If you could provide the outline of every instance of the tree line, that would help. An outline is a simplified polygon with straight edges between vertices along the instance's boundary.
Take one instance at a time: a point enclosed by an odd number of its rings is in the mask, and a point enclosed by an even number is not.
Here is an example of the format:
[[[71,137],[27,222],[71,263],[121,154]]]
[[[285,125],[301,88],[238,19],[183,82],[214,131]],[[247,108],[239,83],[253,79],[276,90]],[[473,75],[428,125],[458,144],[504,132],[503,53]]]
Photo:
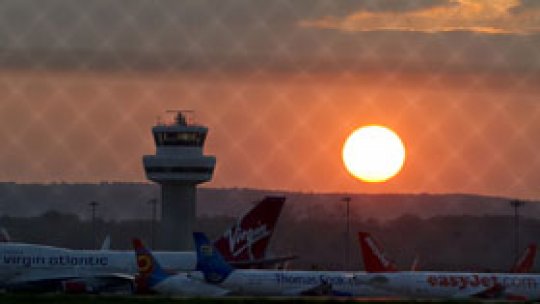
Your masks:
[[[299,217],[286,211],[279,220],[269,250],[269,255],[297,254],[300,258],[287,265],[292,269],[318,269],[341,270],[346,269],[359,270],[363,269],[356,233],[358,231],[369,231],[385,249],[388,256],[395,261],[400,269],[408,270],[416,256],[419,261],[419,268],[423,270],[446,270],[507,271],[514,261],[515,227],[514,216],[492,215],[477,216],[469,215],[452,215],[423,218],[413,215],[403,215],[391,220],[383,221],[372,218],[351,217],[350,222],[350,232],[347,236],[347,222],[341,217]],[[32,217],[18,217],[5,215],[0,218],[0,225],[6,229],[13,241],[50,245],[78,249],[89,249],[99,247],[106,236],[111,236],[111,249],[130,249],[132,237],[138,237],[150,244],[152,240],[152,219],[105,220],[98,217],[93,223],[91,219],[82,218],[75,214],[52,211],[48,211],[38,216]],[[217,237],[236,220],[231,216],[198,216],[195,230],[206,232],[212,238]],[[519,227],[520,252],[531,242],[537,242],[540,235],[540,220],[532,218],[522,218]],[[158,220],[153,228],[159,236],[160,225]],[[347,248],[349,248],[350,261],[347,261]]]

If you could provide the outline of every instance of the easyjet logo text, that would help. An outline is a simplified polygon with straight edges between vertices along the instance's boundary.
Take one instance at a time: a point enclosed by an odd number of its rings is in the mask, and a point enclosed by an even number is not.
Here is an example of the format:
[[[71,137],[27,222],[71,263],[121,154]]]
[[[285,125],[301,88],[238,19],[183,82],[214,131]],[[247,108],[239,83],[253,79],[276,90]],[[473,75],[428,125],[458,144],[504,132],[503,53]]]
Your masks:
[[[433,275],[426,278],[428,284],[433,287],[445,287],[462,289],[480,287],[488,288],[499,284],[505,287],[525,288],[534,289],[537,287],[537,283],[535,279],[531,277],[507,276],[502,277],[494,275],[487,275],[483,276],[475,274],[471,275]]]

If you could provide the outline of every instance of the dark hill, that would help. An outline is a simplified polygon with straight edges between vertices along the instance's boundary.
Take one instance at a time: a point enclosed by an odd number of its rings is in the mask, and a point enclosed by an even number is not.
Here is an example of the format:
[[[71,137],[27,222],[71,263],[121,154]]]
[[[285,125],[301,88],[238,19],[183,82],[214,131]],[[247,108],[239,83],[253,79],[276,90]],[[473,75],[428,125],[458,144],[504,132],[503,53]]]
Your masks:
[[[208,216],[222,215],[227,216],[235,216],[246,210],[251,203],[268,194],[278,194],[288,196],[284,212],[286,216],[293,216],[298,218],[321,219],[332,217],[343,217],[345,213],[345,205],[341,198],[351,196],[351,212],[354,217],[371,218],[385,221],[409,214],[422,218],[444,215],[509,215],[513,212],[508,203],[511,198],[493,197],[468,194],[353,194],[333,193],[329,194],[286,192],[236,188],[225,189],[200,188],[198,194],[198,214]],[[126,219],[149,218],[151,213],[151,207],[147,202],[150,198],[159,197],[159,189],[156,185],[144,183],[120,183],[74,184],[63,183],[49,184],[30,184],[0,183],[0,215],[31,217],[52,210],[75,214],[84,219],[90,217],[90,201],[99,201],[98,214],[101,218],[119,220]],[[540,218],[540,205],[535,202],[524,207],[523,212],[527,217]]]

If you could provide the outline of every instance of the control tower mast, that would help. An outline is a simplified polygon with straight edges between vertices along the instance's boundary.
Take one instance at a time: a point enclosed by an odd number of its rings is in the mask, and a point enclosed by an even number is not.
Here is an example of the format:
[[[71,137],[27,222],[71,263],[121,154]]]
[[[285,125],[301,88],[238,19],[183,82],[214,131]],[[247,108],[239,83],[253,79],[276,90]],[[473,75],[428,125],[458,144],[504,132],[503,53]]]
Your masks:
[[[192,250],[193,246],[192,234],[196,216],[196,188],[197,184],[209,181],[212,177],[216,160],[214,156],[203,156],[203,147],[208,130],[206,127],[189,123],[187,115],[192,111],[167,111],[175,114],[175,122],[171,124],[163,124],[158,122],[152,129],[156,147],[156,155],[143,155],[143,162],[146,173],[148,179],[161,185],[162,210],[161,229],[158,239],[158,246],[162,249],[179,251]]]

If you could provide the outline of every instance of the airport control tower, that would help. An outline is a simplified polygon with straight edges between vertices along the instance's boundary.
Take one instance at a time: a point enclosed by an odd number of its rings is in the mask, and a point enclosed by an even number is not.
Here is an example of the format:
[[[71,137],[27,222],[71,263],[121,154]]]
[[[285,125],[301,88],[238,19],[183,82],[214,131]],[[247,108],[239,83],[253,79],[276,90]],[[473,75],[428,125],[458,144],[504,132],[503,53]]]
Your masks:
[[[192,250],[194,246],[192,236],[193,228],[196,217],[196,188],[197,184],[209,181],[212,177],[216,160],[214,156],[203,156],[203,148],[208,130],[206,127],[189,123],[186,116],[192,111],[167,111],[176,114],[174,123],[170,124],[159,123],[152,128],[156,149],[156,155],[143,155],[143,162],[147,178],[161,185],[162,205],[161,229],[158,238],[158,246],[162,249],[179,251]]]

